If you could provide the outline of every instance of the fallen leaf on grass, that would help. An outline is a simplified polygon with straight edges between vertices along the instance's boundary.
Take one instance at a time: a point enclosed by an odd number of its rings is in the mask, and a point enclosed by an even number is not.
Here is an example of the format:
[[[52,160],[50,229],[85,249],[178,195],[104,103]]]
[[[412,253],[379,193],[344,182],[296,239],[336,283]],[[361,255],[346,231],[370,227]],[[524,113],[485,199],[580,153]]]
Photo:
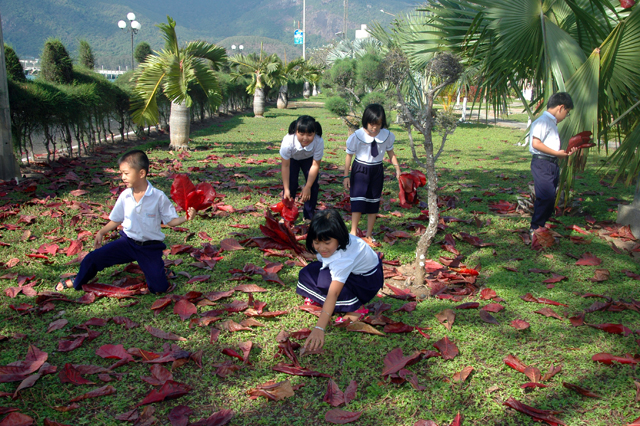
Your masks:
[[[225,409],[217,412],[205,419],[189,424],[189,426],[224,426],[230,422],[234,415],[233,410],[229,409]]]
[[[603,261],[591,253],[587,252],[582,255],[579,260],[575,263],[576,265],[587,266],[596,266],[601,264],[602,262]]]
[[[562,317],[558,314],[551,308],[543,308],[537,311],[533,312],[536,313],[543,315],[547,317],[552,317],[563,321],[563,317]]]
[[[180,341],[187,341],[187,339],[185,338],[172,333],[163,331],[159,329],[149,326],[145,326],[145,330],[149,333],[155,337],[156,337],[167,340]]]
[[[415,302],[409,302],[405,304],[401,307],[392,312],[411,312],[415,310],[417,306],[417,302],[413,301]]]
[[[46,332],[49,333],[53,331],[58,330],[62,328],[66,325],[68,324],[68,320],[64,319],[60,319],[50,323],[48,327]]]
[[[274,401],[278,401],[294,396],[294,390],[289,380],[276,383],[274,381],[270,381],[251,389],[246,392],[250,397],[249,399],[257,399],[260,395]]]
[[[612,334],[624,334],[625,337],[633,332],[628,328],[622,324],[603,323],[605,324],[586,324],[589,326],[594,328],[599,329]]]
[[[395,348],[386,355],[383,361],[384,367],[382,372],[382,376],[386,376],[391,374],[396,373],[405,367],[413,364],[419,361],[422,354],[419,350],[410,355],[405,357],[401,348]]]
[[[336,407],[345,403],[345,399],[344,394],[339,388],[333,379],[329,379],[327,386],[327,390],[323,398],[323,401],[334,407]]]
[[[96,350],[96,355],[106,359],[121,359],[119,360],[127,359],[133,362],[133,357],[124,349],[123,345],[112,345],[108,344],[102,346]]]
[[[566,388],[574,391],[581,394],[581,395],[592,398],[601,398],[600,396],[590,391],[589,390],[576,385],[565,382],[561,384]]]
[[[453,382],[464,382],[474,369],[474,367],[470,366],[466,366],[468,367],[463,368],[463,370],[454,374],[452,378]]]
[[[193,315],[197,315],[197,308],[193,303],[186,299],[180,299],[174,306],[173,313],[178,315],[183,322],[188,319]]]
[[[351,323],[346,327],[347,331],[359,332],[364,333],[384,336],[386,335],[370,325],[360,321],[355,322]]]
[[[638,364],[638,361],[633,358],[622,357],[614,356],[608,353],[599,353],[592,357],[593,361],[604,363],[610,366],[613,362],[617,362],[623,364]]]
[[[173,381],[174,380],[167,380],[159,390],[154,389],[139,403],[136,405],[137,407],[170,399],[175,399],[187,394],[192,389],[188,385]]]
[[[544,283],[556,283],[566,279],[568,277],[553,273],[552,272],[552,277],[542,281]]]
[[[61,383],[71,383],[77,385],[91,385],[95,384],[95,383],[83,377],[73,365],[67,362],[64,367],[59,373],[59,378]]]
[[[568,305],[548,299],[544,298],[538,298],[534,297],[531,293],[527,293],[526,295],[522,296],[520,296],[521,299],[527,302],[531,302],[544,304],[548,304],[556,306],[561,306],[568,307]]]
[[[188,419],[191,414],[193,414],[193,410],[187,406],[183,405],[179,405],[172,409],[170,413],[168,414],[168,418],[172,426],[187,426],[189,423]]]
[[[330,423],[337,424],[344,424],[353,422],[359,419],[363,413],[362,411],[356,412],[350,412],[339,409],[334,409],[327,412],[325,416],[325,420]]]
[[[414,327],[403,323],[401,322],[393,322],[395,323],[386,324],[382,330],[386,333],[408,333],[414,330]]]
[[[436,342],[433,346],[437,348],[441,352],[443,360],[450,360],[456,357],[459,353],[458,347],[445,336],[444,338]]]
[[[479,313],[480,319],[484,321],[485,322],[492,324],[499,325],[499,322],[490,314],[486,311],[484,310],[480,310]]]
[[[476,309],[479,307],[479,303],[477,302],[469,302],[465,303],[455,306],[454,309]]]
[[[246,331],[251,331],[251,328],[243,326],[237,323],[232,320],[226,320],[218,325],[221,329],[229,332]]]
[[[547,381],[549,380],[557,374],[562,371],[562,365],[555,366],[551,365],[548,372],[543,375],[541,379],[541,381]]]
[[[455,314],[452,310],[448,309],[446,309],[441,312],[435,315],[438,320],[441,324],[445,326],[448,331],[451,331],[451,328],[455,320]]]
[[[153,376],[141,376],[140,379],[154,386],[161,386],[165,384],[169,380],[173,380],[172,374],[169,370],[159,364],[155,364],[150,367],[150,371]]]
[[[511,322],[510,325],[517,330],[524,330],[530,327],[530,325],[529,323],[525,321],[520,319],[516,319]]]
[[[0,426],[29,426],[35,424],[35,420],[31,417],[27,415],[17,412],[12,412],[7,416],[0,422]]]
[[[496,303],[491,303],[487,305],[486,305],[480,309],[483,311],[491,312],[495,313],[499,312],[504,309],[504,306],[500,304]]]
[[[562,425],[565,426],[567,425],[552,415],[557,414],[560,412],[548,410],[541,410],[524,404],[516,400],[512,396],[508,400],[503,403],[503,405],[510,407],[524,414],[528,415],[537,421],[542,421],[546,422],[552,426]]]
[[[594,277],[588,279],[589,281],[596,282],[601,282],[606,281],[610,278],[610,274],[609,270],[605,269],[596,269],[594,273]]]
[[[523,389],[534,388],[544,388],[549,386],[547,385],[536,382],[529,382],[519,386]]]
[[[282,363],[278,363],[271,369],[274,371],[282,372],[282,373],[301,376],[318,377],[327,377],[327,378],[331,377],[330,375],[307,369],[303,367],[295,367],[295,366]]]
[[[70,400],[70,402],[78,402],[87,399],[93,398],[110,395],[116,393],[116,389],[111,385],[107,385],[102,387],[86,393],[76,397]]]

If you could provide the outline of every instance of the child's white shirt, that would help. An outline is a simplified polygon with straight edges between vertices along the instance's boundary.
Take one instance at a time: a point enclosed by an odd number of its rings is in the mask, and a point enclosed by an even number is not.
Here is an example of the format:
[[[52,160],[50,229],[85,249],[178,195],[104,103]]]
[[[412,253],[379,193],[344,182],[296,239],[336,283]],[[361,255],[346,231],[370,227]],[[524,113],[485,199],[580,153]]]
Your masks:
[[[130,238],[139,241],[144,241],[153,240],[160,241],[164,240],[165,236],[161,231],[161,223],[168,223],[173,219],[178,217],[175,208],[164,192],[155,188],[147,181],[148,186],[142,198],[137,203],[134,197],[132,189],[128,188],[122,192],[118,198],[114,207],[109,216],[110,221],[122,223],[124,233]]]
[[[371,137],[365,132],[364,128],[360,128],[347,139],[346,146],[346,153],[351,155],[355,154],[355,158],[359,162],[370,165],[381,164],[387,151],[393,150],[395,138],[395,135],[386,128],[381,129],[379,133],[376,137]],[[371,143],[375,140],[378,145],[378,156],[375,157],[371,156]]]
[[[379,264],[379,257],[363,239],[349,234],[349,243],[344,250],[338,249],[329,258],[324,258],[318,253],[317,257],[323,264],[321,269],[329,268],[332,280],[345,283],[351,273],[361,275],[371,271]]]
[[[303,160],[312,157],[314,160],[319,161],[323,158],[324,142],[322,138],[316,134],[312,142],[305,147],[302,147],[295,134],[287,134],[283,139],[281,144],[280,153],[281,157],[285,160],[295,159],[296,160]]]
[[[549,112],[545,111],[541,116],[532,123],[529,138],[529,151],[533,154],[550,156],[548,154],[541,152],[533,147],[532,144],[533,137],[538,138],[543,144],[552,149],[558,151],[561,147],[561,142],[557,126],[557,119]]]

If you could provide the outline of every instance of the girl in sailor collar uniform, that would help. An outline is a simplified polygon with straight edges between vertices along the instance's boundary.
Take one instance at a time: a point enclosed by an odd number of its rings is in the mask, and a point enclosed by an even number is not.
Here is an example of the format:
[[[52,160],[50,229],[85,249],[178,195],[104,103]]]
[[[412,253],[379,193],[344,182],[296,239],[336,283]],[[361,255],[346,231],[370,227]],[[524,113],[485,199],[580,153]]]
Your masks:
[[[284,189],[283,198],[289,200],[295,198],[298,188],[299,171],[302,171],[306,183],[302,189],[300,197],[300,201],[304,202],[303,215],[306,220],[311,220],[316,208],[319,188],[318,179],[320,163],[323,156],[324,142],[322,138],[322,127],[312,116],[304,115],[291,123],[287,134],[282,140],[280,154],[282,158],[281,169],[282,180]]]
[[[371,239],[374,225],[379,209],[384,177],[383,160],[386,152],[396,171],[396,179],[400,176],[401,172],[397,158],[393,150],[395,136],[388,129],[384,108],[378,104],[371,104],[365,109],[362,119],[362,128],[358,130],[348,138],[347,143],[343,185],[345,190],[350,189],[350,196],[352,216],[351,234],[357,235],[358,223],[363,213],[367,214],[367,230],[365,236]],[[350,173],[350,168],[354,154],[355,158]]]

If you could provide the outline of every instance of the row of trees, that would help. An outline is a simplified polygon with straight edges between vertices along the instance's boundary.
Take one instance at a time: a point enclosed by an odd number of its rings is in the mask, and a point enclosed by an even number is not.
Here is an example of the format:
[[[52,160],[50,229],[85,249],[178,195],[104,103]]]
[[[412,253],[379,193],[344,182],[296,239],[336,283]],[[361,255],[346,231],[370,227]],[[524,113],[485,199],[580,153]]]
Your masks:
[[[164,49],[153,53],[145,42],[138,45],[135,53],[140,65],[136,71],[124,74],[114,84],[92,71],[95,61],[89,45],[85,41],[80,42],[79,56],[76,67],[60,40],[48,40],[43,49],[40,77],[33,81],[27,80],[18,58],[10,47],[5,46],[8,75],[14,149],[29,156],[34,150],[34,136],[42,137],[50,160],[60,147],[72,156],[74,143],[78,145],[78,154],[91,152],[96,142],[118,134],[124,140],[130,129],[135,128],[140,133],[144,127],[157,124],[170,125],[171,147],[182,150],[188,146],[191,117],[201,120],[216,113],[247,109],[253,100],[255,116],[262,116],[264,109],[264,97],[278,98],[278,107],[286,108],[289,93],[299,94],[303,91],[304,77],[318,80],[319,72],[300,59],[285,63],[275,55],[240,55],[227,59],[225,49],[203,41],[188,42],[184,47],[179,47],[174,22],[169,16],[167,24],[158,24],[166,43]]]

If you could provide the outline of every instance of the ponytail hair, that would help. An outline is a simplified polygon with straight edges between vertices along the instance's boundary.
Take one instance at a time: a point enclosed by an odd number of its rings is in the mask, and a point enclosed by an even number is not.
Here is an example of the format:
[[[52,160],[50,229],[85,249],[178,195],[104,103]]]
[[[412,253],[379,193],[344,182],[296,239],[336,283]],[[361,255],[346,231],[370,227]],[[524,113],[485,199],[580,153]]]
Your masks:
[[[318,122],[312,117],[308,115],[304,115],[295,120],[291,123],[288,130],[288,134],[292,135],[298,132],[306,134],[314,133],[320,137],[322,136],[322,128],[319,122]]]

